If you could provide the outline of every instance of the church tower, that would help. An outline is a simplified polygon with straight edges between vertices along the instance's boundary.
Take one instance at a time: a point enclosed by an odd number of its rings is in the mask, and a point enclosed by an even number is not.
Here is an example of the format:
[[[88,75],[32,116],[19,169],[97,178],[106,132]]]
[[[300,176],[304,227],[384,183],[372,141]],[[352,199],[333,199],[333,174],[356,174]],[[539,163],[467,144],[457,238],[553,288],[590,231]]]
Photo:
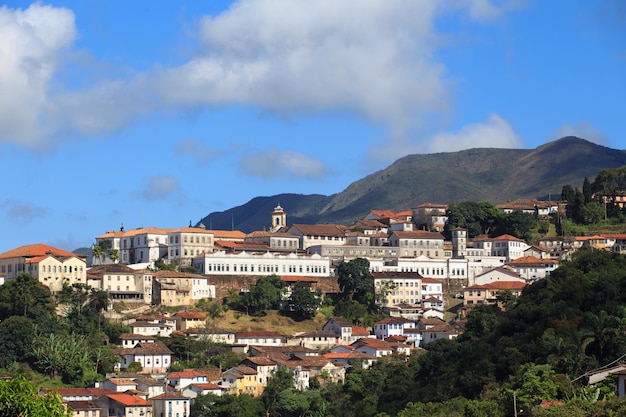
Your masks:
[[[271,232],[275,232],[286,226],[286,214],[282,207],[278,204],[274,209],[272,213],[272,225],[270,229]]]

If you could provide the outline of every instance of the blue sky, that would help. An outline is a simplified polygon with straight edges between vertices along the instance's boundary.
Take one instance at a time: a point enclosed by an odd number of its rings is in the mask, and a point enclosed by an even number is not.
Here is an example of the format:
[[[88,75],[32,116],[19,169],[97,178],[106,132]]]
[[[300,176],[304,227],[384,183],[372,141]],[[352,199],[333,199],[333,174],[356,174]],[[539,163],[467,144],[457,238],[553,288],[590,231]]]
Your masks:
[[[45,243],[69,250],[92,244],[95,236],[120,227],[181,227],[210,213],[242,205],[254,197],[290,193],[330,195],[407,154],[456,151],[475,147],[532,148],[566,135],[575,135],[615,149],[626,149],[626,2],[619,0],[578,1],[470,0],[365,0],[115,1],[59,1],[32,3],[12,0],[0,7],[0,163],[3,173],[0,201],[0,253],[24,244]]]

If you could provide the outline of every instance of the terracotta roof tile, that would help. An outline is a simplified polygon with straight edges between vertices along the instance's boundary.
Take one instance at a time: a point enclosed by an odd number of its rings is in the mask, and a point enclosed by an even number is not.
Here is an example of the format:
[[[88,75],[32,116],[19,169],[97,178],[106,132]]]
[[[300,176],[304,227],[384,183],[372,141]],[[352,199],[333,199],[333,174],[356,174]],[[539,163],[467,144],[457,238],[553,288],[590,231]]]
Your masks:
[[[36,244],[21,246],[0,254],[0,259],[4,259],[18,257],[24,257],[26,258],[51,256],[58,257],[71,257],[84,258],[84,255],[75,254],[75,253],[56,248],[45,244]]]

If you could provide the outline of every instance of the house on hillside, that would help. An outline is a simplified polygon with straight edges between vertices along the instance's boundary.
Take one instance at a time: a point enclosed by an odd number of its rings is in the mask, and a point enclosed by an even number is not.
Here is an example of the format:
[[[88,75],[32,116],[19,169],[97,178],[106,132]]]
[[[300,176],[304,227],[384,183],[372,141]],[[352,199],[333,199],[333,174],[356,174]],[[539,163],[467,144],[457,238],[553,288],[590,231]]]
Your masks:
[[[172,351],[166,345],[161,342],[151,342],[153,343],[138,344],[132,348],[117,348],[113,350],[114,354],[122,358],[115,367],[120,370],[126,370],[132,362],[138,362],[142,367],[142,373],[164,373],[171,364],[172,356]]]
[[[497,267],[489,270],[481,274],[474,277],[470,281],[470,285],[484,285],[489,284],[493,282],[504,281],[515,281],[523,283],[526,283],[526,280],[513,270],[502,267]]]
[[[464,289],[464,306],[483,304],[497,304],[499,295],[503,292],[508,291],[517,299],[521,295],[522,291],[526,286],[526,282],[514,281],[495,281],[490,283],[481,285],[475,285],[469,286]]]
[[[53,292],[59,292],[63,289],[63,285],[86,284],[86,261],[84,256],[43,244],[34,244],[19,247],[0,254],[0,272],[6,281],[14,279],[22,273],[28,273]]]
[[[399,256],[404,257],[412,257],[425,256],[431,258],[445,258],[444,245],[444,237],[438,232],[432,232],[420,230],[414,231],[393,231],[389,238],[389,242],[390,246],[399,248]]]
[[[529,256],[523,256],[525,257],[518,258],[507,263],[506,266],[513,270],[527,282],[532,282],[544,278],[552,273],[558,267],[559,263],[557,260],[549,259],[541,259]]]
[[[319,224],[315,225],[301,224],[295,224],[288,228],[287,233],[291,235],[299,238],[299,247],[304,250],[305,250],[311,246],[322,244],[341,246],[346,243],[345,226],[334,224]]]

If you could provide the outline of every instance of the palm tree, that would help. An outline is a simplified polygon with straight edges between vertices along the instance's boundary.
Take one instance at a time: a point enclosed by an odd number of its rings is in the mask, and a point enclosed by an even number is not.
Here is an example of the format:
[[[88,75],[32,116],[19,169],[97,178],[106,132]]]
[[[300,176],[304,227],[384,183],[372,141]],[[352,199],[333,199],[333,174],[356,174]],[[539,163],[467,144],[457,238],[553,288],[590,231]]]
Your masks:
[[[106,291],[97,289],[92,289],[90,294],[89,301],[89,307],[98,313],[98,331],[100,332],[102,312],[107,309],[111,301],[110,293]]]
[[[99,245],[96,245],[92,246],[92,256],[94,259],[98,259],[100,264],[104,264],[104,252],[103,248]],[[93,259],[92,262],[93,264]]]
[[[109,252],[109,257],[113,263],[117,263],[119,261],[120,255],[119,250],[117,249],[110,249]]]

